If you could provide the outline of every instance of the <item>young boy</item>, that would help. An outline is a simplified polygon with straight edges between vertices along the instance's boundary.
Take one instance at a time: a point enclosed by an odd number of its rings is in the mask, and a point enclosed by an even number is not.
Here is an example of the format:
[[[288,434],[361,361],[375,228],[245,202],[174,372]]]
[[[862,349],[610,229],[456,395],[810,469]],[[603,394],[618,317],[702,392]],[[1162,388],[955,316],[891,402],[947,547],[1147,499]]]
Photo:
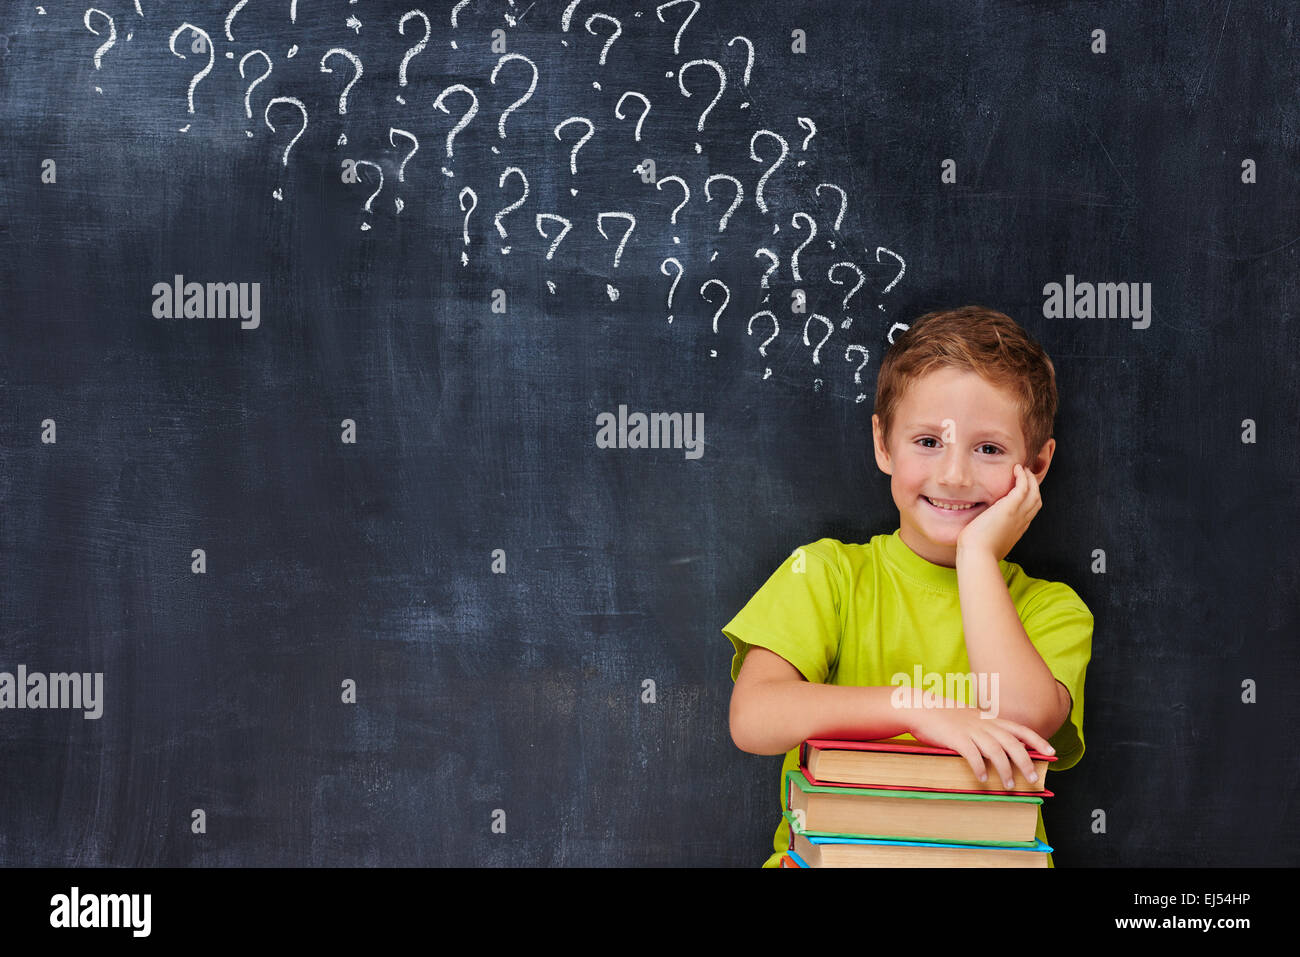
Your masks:
[[[1003,560],[1042,506],[1039,489],[1054,453],[1053,424],[1057,407],[1054,367],[1042,348],[1006,315],[972,306],[921,316],[888,350],[878,375],[872,428],[877,466],[889,476],[900,527],[863,545],[825,538],[796,550],[722,630],[735,647],[730,723],[734,744],[755,755],[786,753],[781,773],[798,766],[799,745],[807,738],[874,739],[902,736],[960,752],[975,771],[1011,785],[1012,764],[1033,775],[1027,748],[1058,755],[1051,770],[1069,769],[1083,756],[1083,688],[1094,617],[1068,585],[1028,577],[1019,565]],[[935,696],[933,677],[921,679],[929,690],[909,687],[917,669],[965,692],[965,701]],[[788,822],[782,817],[766,867],[777,867],[790,842]],[[1046,841],[1040,810],[1036,836]]]

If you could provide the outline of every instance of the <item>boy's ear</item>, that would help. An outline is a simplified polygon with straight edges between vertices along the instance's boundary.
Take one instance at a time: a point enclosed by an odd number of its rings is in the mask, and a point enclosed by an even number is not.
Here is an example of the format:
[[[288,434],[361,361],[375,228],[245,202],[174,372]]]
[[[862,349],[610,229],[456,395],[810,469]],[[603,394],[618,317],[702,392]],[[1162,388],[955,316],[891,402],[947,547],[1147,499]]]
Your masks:
[[[881,471],[892,476],[892,463],[891,458],[885,446],[878,414],[873,414],[872,418],[873,434],[873,444],[876,462]]]
[[[1041,485],[1047,472],[1054,454],[1056,444],[1054,438],[1049,438],[1038,455],[1030,464],[1028,468],[1034,475],[1037,482]]]

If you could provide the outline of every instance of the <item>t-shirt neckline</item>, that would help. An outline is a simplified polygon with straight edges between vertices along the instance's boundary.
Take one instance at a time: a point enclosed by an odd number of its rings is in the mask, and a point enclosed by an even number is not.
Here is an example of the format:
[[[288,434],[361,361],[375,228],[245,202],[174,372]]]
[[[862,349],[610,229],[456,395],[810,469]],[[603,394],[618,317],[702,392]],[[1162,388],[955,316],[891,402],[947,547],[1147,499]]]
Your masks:
[[[901,539],[901,527],[884,538],[884,554],[887,560],[907,576],[932,587],[954,592],[958,591],[957,569],[935,564],[918,555]]]

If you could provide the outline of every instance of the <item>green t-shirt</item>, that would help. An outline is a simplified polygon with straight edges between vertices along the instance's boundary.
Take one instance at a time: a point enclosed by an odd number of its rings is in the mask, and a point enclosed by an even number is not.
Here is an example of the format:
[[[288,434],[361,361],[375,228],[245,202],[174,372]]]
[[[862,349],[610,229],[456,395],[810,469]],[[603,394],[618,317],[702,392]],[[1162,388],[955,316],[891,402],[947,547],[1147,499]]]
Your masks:
[[[933,564],[914,553],[896,532],[874,536],[868,544],[845,544],[828,537],[795,550],[722,631],[736,647],[730,674],[735,681],[749,646],[762,646],[791,663],[810,682],[850,686],[916,685],[916,665],[920,667],[923,688],[932,673],[965,675],[971,672],[964,639],[956,569]],[[1084,752],[1083,723],[1085,670],[1091,654],[1093,615],[1076,593],[1066,584],[1031,578],[1016,564],[1001,560],[999,566],[1026,634],[1052,673],[1070,692],[1072,707],[1067,721],[1050,740],[1058,758],[1048,769],[1059,772],[1075,765]],[[774,836],[774,852],[763,867],[777,867],[790,842],[789,827],[783,816]],[[790,768],[798,768],[798,745],[786,754],[780,780]],[[1040,808],[1037,837],[1046,841]],[[955,696],[974,706],[971,693]],[[786,794],[781,790],[781,809],[786,811]],[[894,676],[906,674],[906,683]]]

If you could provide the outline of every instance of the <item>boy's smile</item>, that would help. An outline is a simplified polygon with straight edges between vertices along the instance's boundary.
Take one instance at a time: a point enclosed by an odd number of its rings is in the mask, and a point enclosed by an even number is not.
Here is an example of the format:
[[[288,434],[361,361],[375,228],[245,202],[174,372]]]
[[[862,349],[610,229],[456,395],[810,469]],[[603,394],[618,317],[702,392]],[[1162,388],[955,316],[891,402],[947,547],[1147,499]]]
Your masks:
[[[952,368],[940,368],[911,383],[897,408],[887,449],[884,442],[878,415],[872,417],[877,465],[892,477],[891,494],[900,514],[900,537],[914,553],[934,564],[955,568],[957,536],[963,528],[1016,486],[1013,466],[1029,462],[1019,410],[1013,397],[973,372]],[[1055,444],[1051,439],[1045,448],[1046,462],[1040,457],[1041,472],[1034,472],[1041,482]]]

